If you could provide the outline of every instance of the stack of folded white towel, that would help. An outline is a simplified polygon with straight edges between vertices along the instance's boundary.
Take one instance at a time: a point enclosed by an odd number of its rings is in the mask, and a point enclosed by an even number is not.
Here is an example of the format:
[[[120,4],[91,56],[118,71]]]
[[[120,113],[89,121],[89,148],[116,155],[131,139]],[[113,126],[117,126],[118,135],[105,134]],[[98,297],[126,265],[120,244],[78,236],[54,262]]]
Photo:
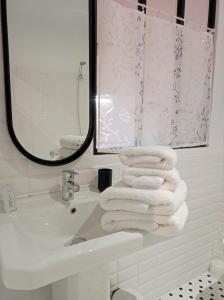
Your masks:
[[[76,135],[64,135],[59,141],[59,143],[56,150],[56,155],[61,158],[65,158],[70,156],[72,155],[81,147],[85,140],[85,137]]]
[[[131,148],[120,151],[120,159],[124,166],[123,177],[121,181],[105,190],[101,195],[100,205],[106,211],[102,218],[101,223],[103,229],[109,232],[130,229],[135,229],[150,232],[156,235],[167,236],[173,236],[179,233],[183,228],[186,222],[188,215],[188,209],[186,203],[187,187],[175,167],[177,162],[176,152],[171,148],[163,146],[152,146],[148,147]]]

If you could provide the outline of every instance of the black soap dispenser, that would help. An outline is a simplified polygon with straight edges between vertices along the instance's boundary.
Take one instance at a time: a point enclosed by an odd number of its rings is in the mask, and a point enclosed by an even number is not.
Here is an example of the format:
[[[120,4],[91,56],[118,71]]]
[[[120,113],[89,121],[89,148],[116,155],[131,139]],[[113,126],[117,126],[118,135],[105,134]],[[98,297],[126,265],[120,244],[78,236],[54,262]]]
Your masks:
[[[99,169],[98,172],[98,188],[100,192],[102,192],[106,189],[112,185],[112,169],[104,168],[103,169]]]

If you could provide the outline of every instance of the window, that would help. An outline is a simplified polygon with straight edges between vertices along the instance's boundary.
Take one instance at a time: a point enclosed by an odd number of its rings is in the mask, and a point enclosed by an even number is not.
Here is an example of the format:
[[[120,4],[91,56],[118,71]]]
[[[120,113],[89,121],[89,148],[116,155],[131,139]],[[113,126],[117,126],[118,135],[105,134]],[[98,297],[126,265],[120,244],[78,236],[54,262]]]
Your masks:
[[[132,8],[128,7],[119,1],[100,0],[107,3],[101,6],[102,11],[98,11],[103,17],[99,18],[101,31],[99,35],[98,62],[99,67],[98,80],[98,118],[96,144],[97,149],[102,152],[117,152],[121,147],[142,146],[156,144],[170,145],[174,148],[208,146],[211,105],[212,66],[213,58],[213,36],[211,32],[207,33],[207,26],[214,29],[215,23],[216,1],[202,0],[142,0],[138,0],[138,7]]]

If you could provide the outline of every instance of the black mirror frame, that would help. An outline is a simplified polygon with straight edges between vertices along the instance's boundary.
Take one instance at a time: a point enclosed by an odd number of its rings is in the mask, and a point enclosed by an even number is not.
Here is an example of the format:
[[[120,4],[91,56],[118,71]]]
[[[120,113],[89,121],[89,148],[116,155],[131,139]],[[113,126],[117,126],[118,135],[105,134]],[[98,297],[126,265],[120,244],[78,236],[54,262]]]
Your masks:
[[[77,159],[87,150],[91,143],[94,136],[95,128],[95,119],[96,114],[95,109],[96,89],[97,81],[96,77],[97,71],[96,72],[97,42],[97,0],[89,0],[89,92],[90,96],[89,117],[89,128],[87,136],[85,141],[81,147],[72,155],[66,158],[57,161],[45,160],[37,157],[28,152],[20,143],[15,133],[13,125],[12,109],[10,75],[9,45],[8,33],[7,10],[7,0],[1,0],[1,17],[2,33],[3,55],[4,70],[5,92],[6,112],[7,128],[12,141],[16,147],[25,157],[34,162],[41,165],[50,166],[59,166],[67,164],[72,162]]]

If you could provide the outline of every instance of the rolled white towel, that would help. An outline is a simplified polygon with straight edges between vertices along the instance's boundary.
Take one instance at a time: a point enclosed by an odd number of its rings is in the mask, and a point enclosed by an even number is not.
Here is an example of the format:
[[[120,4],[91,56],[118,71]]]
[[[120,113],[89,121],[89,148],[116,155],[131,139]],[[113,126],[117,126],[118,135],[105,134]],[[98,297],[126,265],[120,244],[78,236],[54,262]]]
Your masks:
[[[57,151],[57,156],[62,157],[60,158],[65,158],[70,156],[74,154],[76,151],[77,150],[72,149],[62,148],[58,148]]]
[[[134,188],[151,189],[166,189],[170,191],[174,191],[176,188],[180,180],[180,177],[178,172],[175,168],[171,170],[152,169],[128,167],[124,169],[123,174],[123,181],[130,186],[133,186]]]
[[[112,232],[117,231],[130,229],[141,230],[148,232],[150,232],[155,235],[164,236],[174,236],[178,234],[183,228],[186,222],[188,215],[188,208],[185,201],[180,208],[171,216],[150,215],[146,214],[134,213],[123,211],[109,211],[104,214],[101,220],[101,225],[103,229],[108,232]]]
[[[178,185],[175,191],[173,192],[161,189],[153,190],[147,190],[131,188],[123,182],[119,182],[114,186],[107,188],[101,195],[99,202],[101,206],[104,210],[121,210],[131,212],[150,214],[165,215],[171,215],[182,205],[186,198],[187,191],[187,187],[184,181],[180,180]]]
[[[84,136],[72,135],[64,135],[59,141],[60,144],[62,148],[72,149],[74,150],[78,150],[83,143],[84,143],[85,139],[85,137]]]
[[[150,146],[146,147],[141,147],[129,148],[121,150],[120,154],[120,158],[121,162],[125,165],[143,168],[164,169],[169,170],[175,167],[175,166],[177,162],[177,157],[176,153],[172,148],[165,146]]]

